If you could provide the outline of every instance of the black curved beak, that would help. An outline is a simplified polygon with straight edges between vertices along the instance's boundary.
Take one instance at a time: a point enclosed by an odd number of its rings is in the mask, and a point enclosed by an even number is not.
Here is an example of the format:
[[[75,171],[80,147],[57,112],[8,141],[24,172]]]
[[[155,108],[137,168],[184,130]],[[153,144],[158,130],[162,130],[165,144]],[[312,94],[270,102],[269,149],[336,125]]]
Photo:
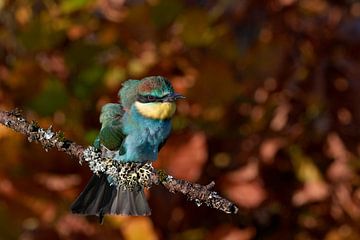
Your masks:
[[[183,99],[186,97],[182,95],[177,93],[173,93],[173,94],[167,96],[162,100],[165,102],[173,102],[179,99]]]

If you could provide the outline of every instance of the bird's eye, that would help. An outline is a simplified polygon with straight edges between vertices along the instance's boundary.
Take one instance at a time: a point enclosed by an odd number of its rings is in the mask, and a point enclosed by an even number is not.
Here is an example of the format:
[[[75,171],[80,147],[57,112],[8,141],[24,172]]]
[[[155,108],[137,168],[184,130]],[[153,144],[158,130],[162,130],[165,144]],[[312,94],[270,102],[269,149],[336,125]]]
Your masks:
[[[154,96],[148,95],[147,98],[149,101],[154,101],[155,99],[155,97]]]

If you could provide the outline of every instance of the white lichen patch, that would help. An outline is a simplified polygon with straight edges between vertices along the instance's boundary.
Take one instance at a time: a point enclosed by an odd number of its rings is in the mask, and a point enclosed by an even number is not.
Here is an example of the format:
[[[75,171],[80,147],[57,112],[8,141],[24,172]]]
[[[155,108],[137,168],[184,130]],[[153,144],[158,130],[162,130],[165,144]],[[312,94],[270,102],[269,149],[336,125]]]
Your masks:
[[[99,174],[103,173],[107,175],[109,180],[109,183],[123,189],[137,189],[146,187],[147,188],[152,185],[151,178],[152,174],[154,174],[154,169],[152,166],[151,162],[145,163],[141,163],[131,162],[121,163],[111,158],[109,158],[110,154],[105,154],[105,156],[103,152],[98,151],[92,146],[85,149],[84,154],[84,159],[88,164],[91,171],[95,174]]]

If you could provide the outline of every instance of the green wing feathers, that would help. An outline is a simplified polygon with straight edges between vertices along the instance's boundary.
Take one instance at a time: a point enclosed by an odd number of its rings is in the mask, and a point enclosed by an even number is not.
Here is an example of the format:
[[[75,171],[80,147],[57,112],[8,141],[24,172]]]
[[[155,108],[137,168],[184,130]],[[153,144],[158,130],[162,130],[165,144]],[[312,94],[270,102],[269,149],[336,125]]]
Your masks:
[[[125,137],[122,132],[122,126],[121,119],[124,112],[120,104],[109,103],[103,106],[100,117],[100,122],[102,125],[100,132],[98,136],[98,142],[105,146],[107,148],[111,150],[119,150]],[[97,139],[94,143],[96,144]]]

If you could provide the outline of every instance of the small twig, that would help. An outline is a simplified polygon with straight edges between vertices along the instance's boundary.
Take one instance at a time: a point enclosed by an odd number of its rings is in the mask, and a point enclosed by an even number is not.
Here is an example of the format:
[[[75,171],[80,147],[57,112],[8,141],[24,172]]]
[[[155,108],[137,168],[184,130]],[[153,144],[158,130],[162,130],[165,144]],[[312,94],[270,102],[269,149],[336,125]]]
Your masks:
[[[61,132],[54,132],[51,126],[46,130],[40,127],[37,123],[33,121],[30,123],[24,118],[19,110],[17,109],[8,112],[0,110],[0,123],[10,128],[27,136],[27,137],[30,142],[35,141],[39,142],[47,152],[51,148],[55,148],[77,158],[81,164],[83,162],[88,162],[84,156],[84,150],[87,155],[92,148],[84,148],[84,147],[64,138],[64,134]],[[216,184],[212,182],[205,186],[178,179],[166,174],[163,170],[154,170],[150,180],[150,184],[146,186],[160,183],[172,193],[182,193],[190,200],[195,202],[198,206],[204,204],[210,207],[229,213],[237,213],[238,209],[235,204],[224,198],[218,195],[218,193],[214,191],[210,191]],[[107,161],[109,160],[100,158],[100,161]]]
[[[194,201],[199,206],[205,204],[210,207],[223,211],[227,213],[237,213],[238,209],[235,204],[226,199],[219,196],[217,192],[213,191],[209,191],[208,186],[214,186],[213,182],[206,186],[201,185],[199,184],[193,183],[183,180],[176,179],[169,175],[165,180],[161,182],[170,192],[174,193],[179,192],[187,196],[189,200]]]
[[[211,182],[205,186],[209,191],[211,189],[215,186],[215,182],[213,181]]]

